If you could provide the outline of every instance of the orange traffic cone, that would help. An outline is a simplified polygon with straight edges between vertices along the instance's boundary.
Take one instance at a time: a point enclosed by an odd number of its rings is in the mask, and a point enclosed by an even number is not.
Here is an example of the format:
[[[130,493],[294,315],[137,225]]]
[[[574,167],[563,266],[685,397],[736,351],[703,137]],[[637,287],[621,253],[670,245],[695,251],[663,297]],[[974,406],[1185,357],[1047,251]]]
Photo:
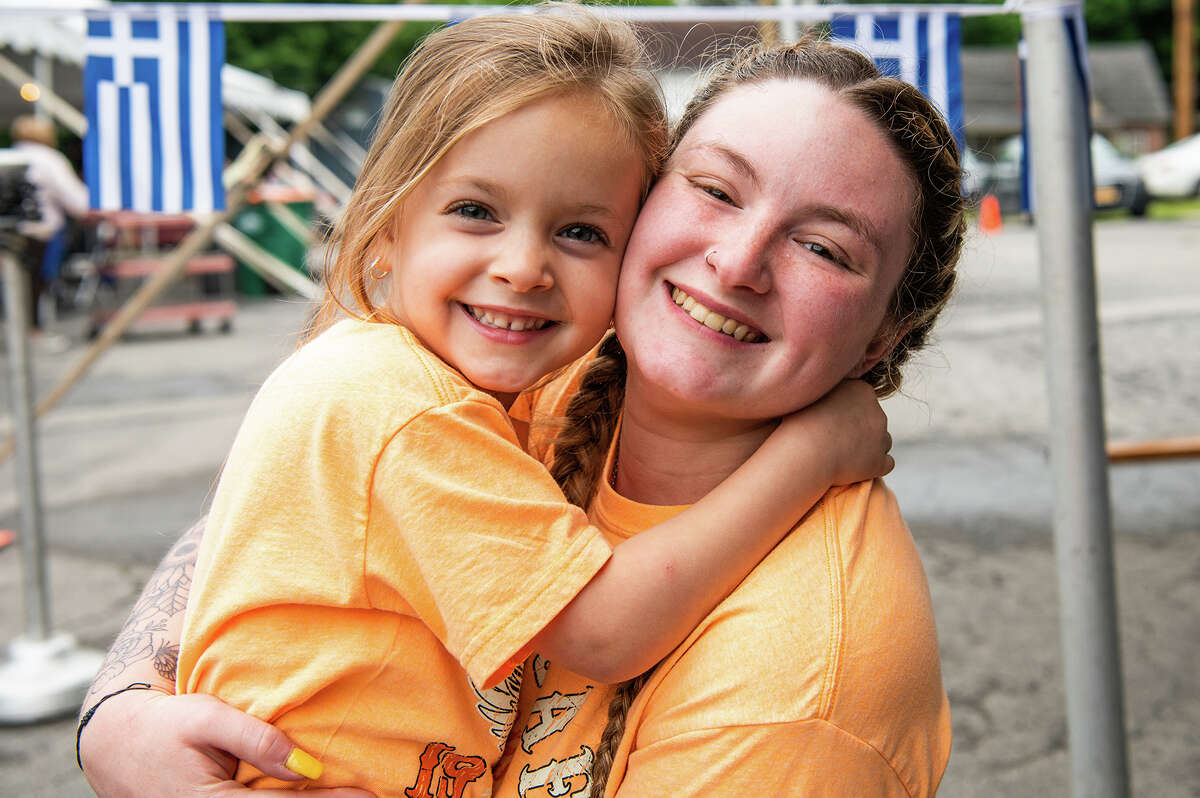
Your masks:
[[[981,231],[988,235],[999,233],[1002,229],[1003,225],[999,202],[995,195],[989,194],[983,197],[980,205],[979,224]]]

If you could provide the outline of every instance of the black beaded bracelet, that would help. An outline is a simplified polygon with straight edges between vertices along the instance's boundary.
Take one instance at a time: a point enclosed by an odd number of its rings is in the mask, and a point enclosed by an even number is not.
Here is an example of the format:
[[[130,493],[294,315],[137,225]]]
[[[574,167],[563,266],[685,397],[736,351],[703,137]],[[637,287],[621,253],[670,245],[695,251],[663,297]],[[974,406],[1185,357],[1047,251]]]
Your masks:
[[[113,697],[132,690],[138,690],[155,689],[151,684],[143,682],[136,682],[103,696],[98,700],[82,715],[77,727],[76,740],[76,747],[77,764],[82,772],[82,766],[80,748],[80,742],[83,729],[90,721],[95,713],[104,702]]]

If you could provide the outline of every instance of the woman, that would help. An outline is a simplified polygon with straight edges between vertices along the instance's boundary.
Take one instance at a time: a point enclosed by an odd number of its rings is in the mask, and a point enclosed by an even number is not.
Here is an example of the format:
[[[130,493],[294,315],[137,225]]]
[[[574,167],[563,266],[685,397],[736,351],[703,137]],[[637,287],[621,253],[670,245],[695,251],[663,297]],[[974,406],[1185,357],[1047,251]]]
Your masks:
[[[899,365],[924,342],[952,287],[964,229],[956,149],[943,121],[913,87],[879,76],[866,58],[829,44],[804,42],[792,49],[743,51],[725,62],[684,113],[668,168],[649,196],[626,253],[618,296],[615,338],[604,344],[567,413],[573,420],[556,444],[554,472],[572,500],[590,502],[593,521],[617,540],[682,509],[730,473],[765,439],[779,416],[807,406],[847,378],[863,378],[883,396],[900,386]],[[832,491],[726,601],[643,683],[620,689],[594,686],[533,656],[526,664],[519,713],[497,781],[497,795],[602,795],[622,795],[929,795],[935,792],[948,759],[950,728],[925,577],[890,493],[877,481]],[[137,691],[123,695],[93,721],[131,736],[89,730],[83,748],[89,777],[102,796],[146,794],[146,779],[172,785],[175,793],[227,774],[228,758],[197,767],[214,745],[279,773],[290,745],[266,726],[198,697],[164,699]],[[453,777],[432,760],[426,781],[408,786],[413,797],[455,794]],[[560,415],[570,393],[561,381],[530,398],[534,414]],[[751,344],[723,331],[730,320],[761,333]],[[613,721],[601,739],[611,700]]]

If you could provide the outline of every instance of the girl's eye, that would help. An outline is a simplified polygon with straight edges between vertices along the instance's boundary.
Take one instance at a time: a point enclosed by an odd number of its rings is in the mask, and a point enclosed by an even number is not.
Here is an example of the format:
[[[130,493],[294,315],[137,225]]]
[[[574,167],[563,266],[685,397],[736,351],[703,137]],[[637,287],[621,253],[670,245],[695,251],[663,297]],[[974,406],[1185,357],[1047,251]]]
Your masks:
[[[586,243],[597,243],[608,244],[607,239],[599,229],[590,225],[582,224],[575,224],[565,228],[558,234],[566,238]]]
[[[463,217],[468,219],[489,221],[493,219],[491,212],[485,207],[477,203],[468,202],[464,202],[452,206],[449,212]]]
[[[839,257],[829,248],[817,242],[809,241],[805,241],[800,244],[813,253],[838,265],[844,268],[848,268],[845,262]]]

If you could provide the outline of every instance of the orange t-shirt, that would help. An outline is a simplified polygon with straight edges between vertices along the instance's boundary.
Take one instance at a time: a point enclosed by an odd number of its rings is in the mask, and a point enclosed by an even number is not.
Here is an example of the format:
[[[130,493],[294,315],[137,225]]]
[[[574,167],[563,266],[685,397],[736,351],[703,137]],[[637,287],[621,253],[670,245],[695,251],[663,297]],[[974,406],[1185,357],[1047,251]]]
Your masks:
[[[935,793],[949,759],[951,732],[949,709],[941,678],[937,640],[927,582],[914,545],[890,491],[879,480],[832,490],[661,665],[632,706],[605,795],[633,798],[698,796],[929,796]],[[605,720],[612,688],[594,684],[535,655],[527,660],[517,721],[496,778],[496,796],[532,798],[590,795],[589,771]],[[616,494],[604,479],[589,515],[614,544],[685,509],[636,504]],[[536,397],[538,411],[560,415],[568,393],[553,388]]]
[[[407,329],[389,324],[343,321],[295,353],[265,382],[243,422],[216,491],[188,607],[177,681],[180,692],[208,692],[281,728],[327,767],[318,784],[363,786],[381,797],[488,796],[492,772],[514,720],[521,661],[530,642],[602,567],[611,550],[580,509],[569,506],[541,463],[523,452],[503,407],[425,349]],[[253,786],[284,786],[243,765],[238,778]]]

